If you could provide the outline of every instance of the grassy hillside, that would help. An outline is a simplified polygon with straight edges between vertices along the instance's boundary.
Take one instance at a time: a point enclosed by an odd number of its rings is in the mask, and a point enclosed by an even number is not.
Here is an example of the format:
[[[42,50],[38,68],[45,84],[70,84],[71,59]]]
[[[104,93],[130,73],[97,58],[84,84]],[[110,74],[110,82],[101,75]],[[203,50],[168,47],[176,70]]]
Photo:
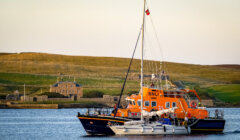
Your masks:
[[[23,85],[25,82],[27,88],[28,94],[36,94],[50,90],[49,89],[49,85],[55,83],[58,77],[63,77],[64,80],[73,81],[73,77],[75,77],[76,81],[83,85],[84,85],[84,92],[87,92],[91,90],[98,90],[103,92],[106,94],[112,94],[116,95],[120,93],[121,88],[128,66],[130,59],[124,58],[102,57],[73,56],[39,53],[19,53],[21,54],[0,53],[0,94],[6,94],[11,93],[15,90],[23,91]],[[165,70],[170,76],[173,81],[179,80],[183,81],[190,86],[199,85],[203,87],[209,88],[209,93],[213,87],[213,93],[210,94],[226,102],[221,96],[225,97],[225,96],[228,91],[222,93],[216,94],[215,86],[225,84],[237,84],[232,87],[239,87],[240,71],[239,65],[216,65],[212,66],[204,65],[198,65],[164,62],[163,66]],[[138,74],[139,76],[140,60],[134,59],[125,94],[132,91],[136,92],[139,89]],[[145,61],[144,66],[144,70],[145,74],[150,74],[156,71],[155,67],[160,67],[159,62],[151,61]],[[240,90],[239,88],[236,88],[236,95]],[[231,95],[235,94],[230,92]]]
[[[233,84],[229,85],[216,85],[208,88],[208,90],[209,94],[215,97],[217,97],[222,101],[230,103],[235,103],[235,104],[240,102],[240,85],[238,84]]]

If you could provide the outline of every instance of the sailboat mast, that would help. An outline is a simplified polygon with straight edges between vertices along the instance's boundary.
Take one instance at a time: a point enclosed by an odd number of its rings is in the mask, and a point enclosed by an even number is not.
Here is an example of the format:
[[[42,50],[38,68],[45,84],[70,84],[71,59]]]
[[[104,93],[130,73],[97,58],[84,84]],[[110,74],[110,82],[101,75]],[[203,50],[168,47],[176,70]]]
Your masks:
[[[141,84],[140,82],[141,90],[141,120],[143,120],[143,111],[142,113],[143,109],[143,57],[144,53],[143,55],[144,45],[144,30],[145,16],[145,10],[146,0],[144,0],[144,6],[143,10],[144,8],[143,13],[143,22],[142,27],[143,25],[142,30],[142,42],[141,57]]]

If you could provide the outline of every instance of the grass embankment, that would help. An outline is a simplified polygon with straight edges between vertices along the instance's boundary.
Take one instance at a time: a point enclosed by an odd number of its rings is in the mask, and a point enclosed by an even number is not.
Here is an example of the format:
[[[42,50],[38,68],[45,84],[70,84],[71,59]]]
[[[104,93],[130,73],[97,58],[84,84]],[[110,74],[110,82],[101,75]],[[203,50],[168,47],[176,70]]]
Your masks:
[[[116,95],[120,93],[122,84],[127,70],[130,59],[124,58],[102,57],[72,56],[38,53],[22,53],[20,54],[0,54],[0,93],[5,95],[11,93],[16,90],[19,90],[23,94],[23,84],[26,83],[26,93],[29,95],[34,95],[49,91],[49,85],[55,83],[58,77],[63,77],[64,82],[65,80],[73,81],[73,77],[75,77],[77,82],[84,86],[84,93],[88,93],[92,90],[99,90],[105,94]],[[235,92],[232,92],[223,88],[217,89],[215,85],[218,84],[233,84],[239,82],[240,72],[240,65],[224,65],[218,66],[198,65],[164,62],[163,67],[170,76],[172,81],[181,80],[186,82],[184,83],[191,83],[190,86],[198,84],[202,87],[208,87],[210,96],[212,96],[228,102],[228,100],[224,100],[224,98],[231,94],[234,96],[228,98],[231,103],[230,98],[235,97],[236,93],[240,92],[239,88],[235,88]],[[140,61],[135,59],[133,63],[127,84],[125,94],[138,91],[139,89],[138,77],[140,72]],[[160,67],[159,62],[151,61],[145,61],[144,65],[145,71],[144,69],[145,74],[151,74],[156,71],[156,67]],[[229,89],[231,89],[232,85],[228,85]],[[71,76],[69,80],[69,75]]]
[[[52,101],[36,102],[20,102],[18,101],[16,105],[27,104],[58,104],[58,107],[61,108],[89,108],[96,107],[94,108],[104,107],[108,107],[105,104],[97,102],[89,101]]]
[[[232,84],[230,85],[217,85],[207,88],[208,91],[211,96],[216,97],[220,100],[224,102],[236,104],[240,104],[240,84]]]
[[[88,101],[49,101],[35,102],[25,102],[19,101],[18,104],[63,104],[70,103],[75,104],[73,103],[78,104],[97,104],[99,103]]]

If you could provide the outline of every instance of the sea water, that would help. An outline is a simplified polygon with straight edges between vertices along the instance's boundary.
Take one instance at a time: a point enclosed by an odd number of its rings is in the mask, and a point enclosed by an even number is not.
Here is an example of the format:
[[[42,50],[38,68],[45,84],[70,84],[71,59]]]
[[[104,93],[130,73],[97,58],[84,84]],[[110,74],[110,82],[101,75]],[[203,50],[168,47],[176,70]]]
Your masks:
[[[120,140],[135,139],[139,140],[166,139],[174,140],[177,139],[187,140],[210,139],[219,139],[240,140],[240,108],[218,108],[224,111],[224,117],[226,120],[225,129],[223,134],[197,134],[185,136],[186,135],[180,136],[125,136],[109,136],[93,137],[87,136],[85,131],[77,117],[77,112],[83,113],[87,109],[0,109],[0,140],[51,140],[75,140],[84,139],[97,140],[99,139],[104,140]],[[214,112],[215,108],[212,108],[207,110]]]

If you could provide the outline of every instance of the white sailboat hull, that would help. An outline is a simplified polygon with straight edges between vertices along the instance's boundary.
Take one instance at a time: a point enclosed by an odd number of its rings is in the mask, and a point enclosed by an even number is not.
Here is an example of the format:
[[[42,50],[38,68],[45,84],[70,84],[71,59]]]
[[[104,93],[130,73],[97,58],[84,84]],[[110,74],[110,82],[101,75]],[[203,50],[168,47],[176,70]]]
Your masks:
[[[185,135],[189,134],[188,129],[183,126],[164,125],[130,125],[128,126],[125,125],[121,126],[110,126],[110,127],[115,134],[118,135]]]

